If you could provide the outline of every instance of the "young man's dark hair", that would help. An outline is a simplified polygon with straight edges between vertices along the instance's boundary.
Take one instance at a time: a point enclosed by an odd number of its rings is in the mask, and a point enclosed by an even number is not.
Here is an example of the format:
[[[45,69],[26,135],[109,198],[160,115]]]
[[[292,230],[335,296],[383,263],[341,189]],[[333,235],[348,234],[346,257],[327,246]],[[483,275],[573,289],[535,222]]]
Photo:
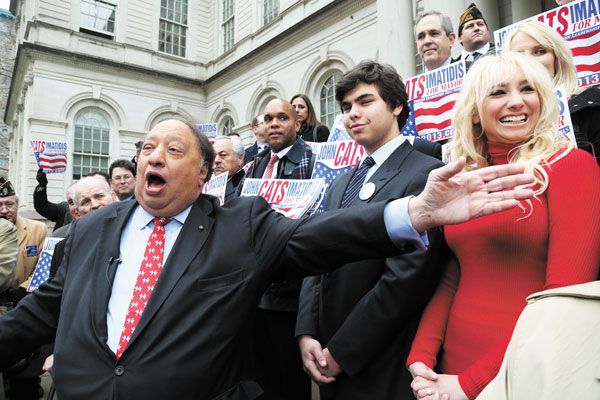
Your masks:
[[[113,172],[114,168],[121,168],[129,170],[132,174],[134,176],[136,176],[136,169],[133,163],[130,161],[123,159],[118,159],[113,162],[109,167],[109,175],[112,180]]]
[[[377,88],[381,97],[392,110],[400,104],[403,108],[397,119],[400,131],[402,129],[409,115],[410,111],[406,89],[401,77],[396,71],[394,67],[388,64],[380,64],[374,61],[367,60],[362,62],[344,74],[335,87],[335,96],[338,103],[341,103],[346,94],[354,89],[359,83],[374,84]]]

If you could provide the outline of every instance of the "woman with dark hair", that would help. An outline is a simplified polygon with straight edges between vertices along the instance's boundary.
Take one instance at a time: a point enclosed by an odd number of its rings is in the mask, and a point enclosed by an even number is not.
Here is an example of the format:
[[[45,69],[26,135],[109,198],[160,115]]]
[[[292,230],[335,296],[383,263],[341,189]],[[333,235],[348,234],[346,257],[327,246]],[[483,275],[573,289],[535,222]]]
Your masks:
[[[296,134],[304,140],[308,142],[326,142],[329,136],[329,129],[318,121],[312,104],[307,95],[303,94],[295,94],[290,101],[296,112],[298,119],[302,123],[300,128]]]

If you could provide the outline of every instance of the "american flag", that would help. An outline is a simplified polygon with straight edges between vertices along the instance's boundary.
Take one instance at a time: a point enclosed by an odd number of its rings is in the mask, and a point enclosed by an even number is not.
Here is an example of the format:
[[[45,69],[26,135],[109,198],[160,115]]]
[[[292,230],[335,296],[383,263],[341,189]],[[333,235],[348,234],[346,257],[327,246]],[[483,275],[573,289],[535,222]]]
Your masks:
[[[52,260],[54,249],[57,243],[65,239],[62,238],[54,238],[50,237],[45,239],[40,256],[36,265],[33,275],[32,279],[27,289],[27,291],[31,292],[37,289],[49,278],[51,262]]]
[[[360,161],[360,159],[354,158],[351,164],[336,166],[338,167],[328,166],[326,161],[332,161],[330,160],[321,160],[317,159],[315,163],[311,179],[324,179],[324,185],[319,197],[311,209],[306,213],[309,215],[322,212],[324,210],[325,196],[329,186],[335,179],[351,169],[353,167],[359,163],[354,161]],[[341,142],[336,144],[338,146],[343,142]]]
[[[66,169],[67,161],[67,157],[66,153],[51,153],[35,152],[35,154],[39,167],[42,168],[45,173],[51,173],[64,172]]]
[[[43,251],[39,259],[31,281],[29,286],[27,290],[30,292],[36,290],[43,283],[49,278],[51,261],[53,255],[46,251]]]
[[[426,139],[435,141],[444,139],[450,137],[451,131],[453,107],[460,93],[457,91],[434,98],[422,100],[420,99],[408,101],[411,111],[401,133],[406,136],[420,136]]]
[[[596,25],[592,31],[577,36],[573,36],[567,39],[567,42],[571,48],[573,54],[574,62],[576,66],[579,78],[600,72],[600,25]],[[592,82],[584,82],[582,86],[584,86]]]
[[[337,115],[331,128],[329,137],[328,138],[328,142],[332,142],[343,141],[352,139],[346,130],[343,123],[343,114]]]

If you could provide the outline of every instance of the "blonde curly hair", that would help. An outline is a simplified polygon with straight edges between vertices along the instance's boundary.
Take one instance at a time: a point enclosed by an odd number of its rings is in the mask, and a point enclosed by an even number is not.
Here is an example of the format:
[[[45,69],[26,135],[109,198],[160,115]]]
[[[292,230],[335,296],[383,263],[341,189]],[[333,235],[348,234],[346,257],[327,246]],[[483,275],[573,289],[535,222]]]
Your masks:
[[[487,56],[474,63],[467,75],[461,94],[454,107],[453,128],[453,136],[451,144],[451,158],[454,162],[463,156],[467,159],[466,171],[488,166],[487,158],[488,154],[485,132],[482,108],[485,98],[502,85],[507,83],[521,70],[527,81],[537,92],[540,102],[540,115],[535,127],[528,137],[509,154],[509,162],[522,164],[526,172],[535,175],[535,196],[539,195],[545,191],[548,185],[548,175],[543,167],[552,164],[567,154],[574,146],[557,130],[558,116],[558,105],[553,84],[545,68],[531,56],[514,52],[505,52],[498,56]],[[569,150],[549,162],[551,158],[562,148]],[[474,117],[479,117],[480,123],[474,123]]]

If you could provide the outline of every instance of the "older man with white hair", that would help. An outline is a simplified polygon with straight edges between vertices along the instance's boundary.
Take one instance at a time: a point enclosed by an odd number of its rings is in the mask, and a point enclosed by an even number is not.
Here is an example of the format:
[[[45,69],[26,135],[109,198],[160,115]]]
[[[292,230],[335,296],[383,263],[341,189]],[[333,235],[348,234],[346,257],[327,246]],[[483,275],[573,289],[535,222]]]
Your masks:
[[[225,202],[236,196],[237,188],[244,176],[244,172],[242,168],[244,155],[244,147],[241,141],[235,137],[227,136],[220,136],[215,139],[213,146],[215,153],[215,160],[213,164],[214,175],[218,175],[227,172],[228,178],[225,196]]]

